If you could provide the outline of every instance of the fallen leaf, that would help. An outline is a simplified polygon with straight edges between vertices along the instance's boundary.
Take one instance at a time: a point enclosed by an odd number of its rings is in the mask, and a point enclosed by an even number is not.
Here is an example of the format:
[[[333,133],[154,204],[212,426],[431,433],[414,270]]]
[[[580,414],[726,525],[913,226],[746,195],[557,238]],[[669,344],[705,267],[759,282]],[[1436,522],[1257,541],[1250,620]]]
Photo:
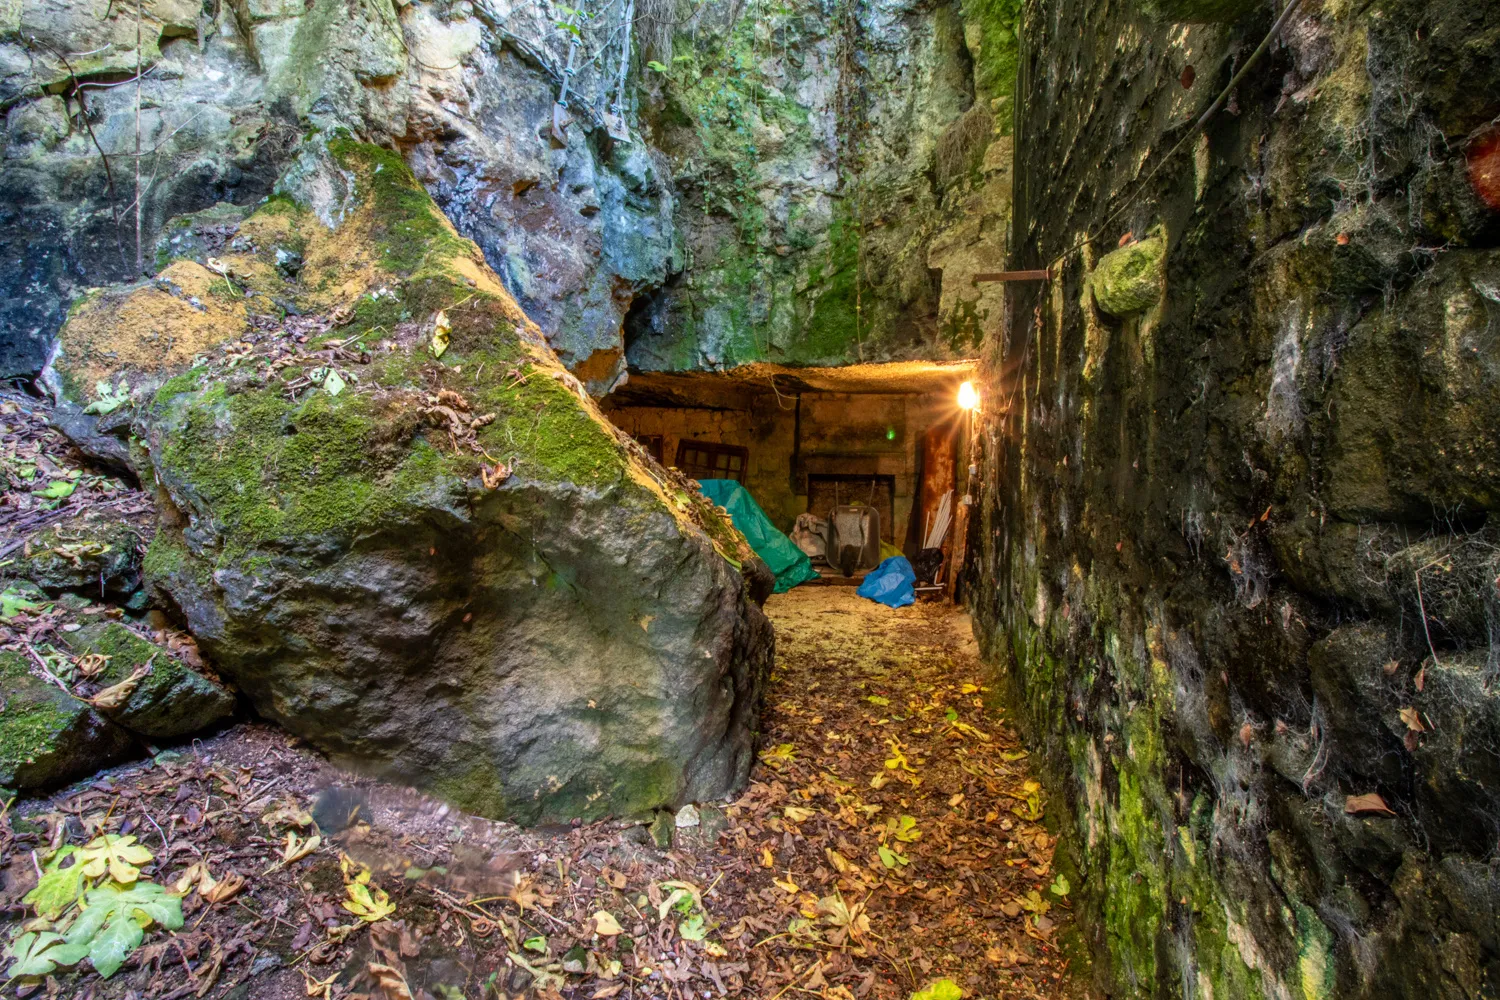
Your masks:
[[[596,935],[603,937],[612,937],[621,934],[623,929],[612,914],[604,910],[600,910],[593,914]]]
[[[1398,814],[1389,808],[1384,799],[1377,793],[1372,793],[1347,796],[1344,809],[1345,813],[1351,815],[1373,814],[1385,817],[1394,817]]]
[[[131,834],[123,836],[104,834],[90,842],[77,852],[83,875],[89,878],[98,878],[107,872],[116,883],[127,884],[135,882],[139,876],[139,866],[153,860],[153,853],[143,846],[135,843],[137,838]]]
[[[209,903],[220,903],[227,902],[242,891],[246,884],[246,878],[235,873],[231,873],[205,891],[200,883],[200,893]]]
[[[88,700],[91,705],[103,711],[111,711],[122,707],[133,695],[141,680],[151,672],[151,661],[134,669],[130,676],[116,684],[102,690]]]
[[[429,348],[433,358],[441,358],[450,345],[451,327],[446,312],[442,310],[438,310],[431,319],[432,331]]]
[[[286,842],[282,851],[282,863],[290,864],[308,856],[316,850],[321,844],[321,837],[316,834],[304,840],[293,831],[287,831]]]
[[[1427,731],[1422,722],[1418,710],[1413,707],[1408,706],[1400,709],[1398,714],[1402,721],[1411,732],[1419,733]]]
[[[367,963],[367,970],[376,983],[377,987],[384,992],[388,1000],[413,1000],[413,995],[403,974],[394,967],[378,963]]]
[[[910,1000],[961,1000],[963,993],[962,989],[950,979],[940,979],[931,983],[922,990],[914,992],[910,995]]]
[[[372,890],[368,885],[360,882],[351,882],[346,885],[347,898],[342,904],[343,908],[365,922],[373,923],[384,919],[395,912],[396,907],[390,901],[387,893],[377,887]]]

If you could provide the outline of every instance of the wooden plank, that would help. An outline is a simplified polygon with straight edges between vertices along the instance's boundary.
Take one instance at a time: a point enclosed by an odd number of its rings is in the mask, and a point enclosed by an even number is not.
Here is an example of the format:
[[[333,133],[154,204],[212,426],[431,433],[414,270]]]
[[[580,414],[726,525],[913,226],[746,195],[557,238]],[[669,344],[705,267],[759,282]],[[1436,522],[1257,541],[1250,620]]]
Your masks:
[[[1050,270],[1043,269],[1041,270],[1025,270],[977,273],[973,277],[973,284],[996,282],[1046,280],[1050,278]]]

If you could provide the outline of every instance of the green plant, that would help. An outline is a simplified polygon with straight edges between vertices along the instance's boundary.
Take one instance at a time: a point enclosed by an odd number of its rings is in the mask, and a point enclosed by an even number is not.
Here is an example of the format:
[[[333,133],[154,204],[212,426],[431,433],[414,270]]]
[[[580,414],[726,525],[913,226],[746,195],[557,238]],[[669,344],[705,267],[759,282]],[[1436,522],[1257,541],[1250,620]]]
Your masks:
[[[153,861],[153,854],[131,836],[103,834],[81,848],[70,845],[60,848],[47,861],[37,885],[22,901],[34,908],[37,918],[25,925],[29,930],[14,937],[4,953],[10,964],[5,973],[10,978],[47,976],[59,967],[73,966],[87,958],[102,978],[110,978],[144,940],[146,928],[154,924],[168,930],[178,930],[183,923],[180,898],[154,882],[140,880],[140,866]]]

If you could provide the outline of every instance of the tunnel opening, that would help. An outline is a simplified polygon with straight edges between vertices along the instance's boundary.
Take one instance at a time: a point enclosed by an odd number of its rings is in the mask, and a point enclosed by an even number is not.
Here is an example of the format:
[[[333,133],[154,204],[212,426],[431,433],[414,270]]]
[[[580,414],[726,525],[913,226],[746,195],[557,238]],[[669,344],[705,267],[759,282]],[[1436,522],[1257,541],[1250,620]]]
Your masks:
[[[627,381],[600,402],[604,413],[656,460],[698,481],[731,481],[744,489],[774,527],[807,554],[819,576],[814,585],[858,585],[882,560],[899,555],[913,563],[921,596],[953,598],[962,554],[955,546],[966,507],[970,412],[959,404],[960,388],[974,376],[974,361],[913,361],[826,368],[794,368],[764,364],[717,372],[631,372]]]

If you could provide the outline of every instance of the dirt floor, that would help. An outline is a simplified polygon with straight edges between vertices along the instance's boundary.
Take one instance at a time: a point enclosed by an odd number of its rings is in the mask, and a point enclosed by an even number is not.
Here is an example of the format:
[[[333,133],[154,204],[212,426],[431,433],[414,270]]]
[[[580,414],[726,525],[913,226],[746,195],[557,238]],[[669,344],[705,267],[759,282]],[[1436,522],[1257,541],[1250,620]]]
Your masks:
[[[281,1000],[297,997],[478,998],[744,997],[900,1000],[938,983],[933,1000],[964,998],[1085,997],[1084,976],[1070,973],[1057,943],[1068,925],[1068,885],[1051,867],[1055,839],[1043,827],[1045,804],[1015,737],[985,704],[985,690],[965,618],[949,607],[925,604],[892,612],[841,587],[805,587],[768,602],[778,635],[778,665],[768,693],[760,757],[746,791],[730,804],[702,804],[651,824],[607,822],[567,829],[525,830],[464,815],[413,791],[350,775],[274,728],[251,723],[108,774],[45,801],[17,802],[0,828],[0,905],[10,933],[50,929],[22,899],[59,857],[105,833],[137,838],[136,885],[155,883],[183,896],[181,928],[170,934],[153,925],[107,981],[82,964],[8,982],[3,995],[26,997]]]

